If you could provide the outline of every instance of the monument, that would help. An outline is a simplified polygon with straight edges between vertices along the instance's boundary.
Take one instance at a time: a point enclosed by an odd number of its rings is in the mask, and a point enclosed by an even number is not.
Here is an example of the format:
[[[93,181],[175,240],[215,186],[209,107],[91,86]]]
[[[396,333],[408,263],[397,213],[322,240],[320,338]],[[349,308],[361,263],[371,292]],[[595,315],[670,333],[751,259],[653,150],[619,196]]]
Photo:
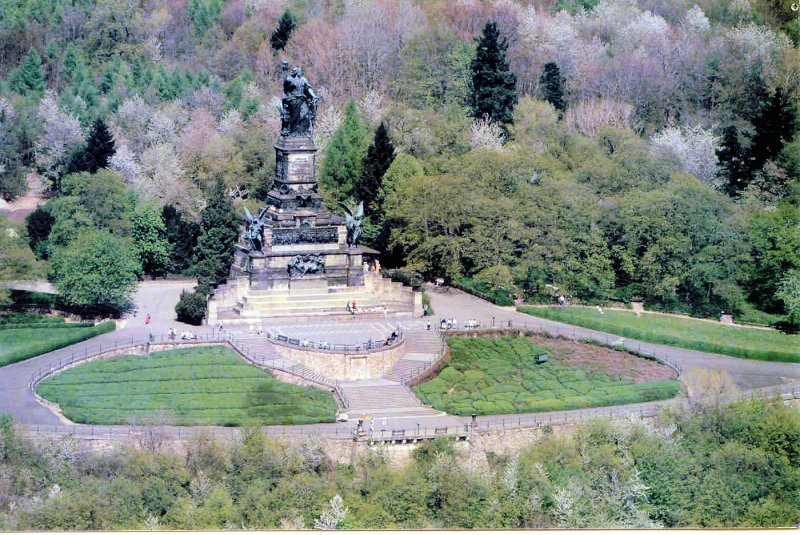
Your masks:
[[[316,176],[316,147],[312,138],[318,98],[299,68],[290,69],[284,61],[280,136],[275,144],[276,160],[273,190],[268,193],[266,204],[255,216],[245,208],[244,229],[236,246],[235,257],[228,283],[217,288],[209,301],[208,322],[250,320],[276,316],[309,315],[327,315],[347,313],[347,303],[356,302],[356,311],[388,314],[421,315],[421,296],[368,270],[366,264],[379,252],[358,244],[362,233],[363,203],[354,208],[340,203],[346,217],[333,213],[323,206]]]

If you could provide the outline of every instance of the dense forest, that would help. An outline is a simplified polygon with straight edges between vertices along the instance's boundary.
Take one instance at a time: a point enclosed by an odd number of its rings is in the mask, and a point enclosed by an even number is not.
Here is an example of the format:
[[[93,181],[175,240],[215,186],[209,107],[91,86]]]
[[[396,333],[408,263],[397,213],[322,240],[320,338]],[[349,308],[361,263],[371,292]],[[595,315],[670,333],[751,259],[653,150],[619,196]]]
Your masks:
[[[279,123],[280,66],[283,59],[301,67],[321,98],[315,132],[320,180],[326,200],[365,200],[368,219],[365,234],[369,244],[384,252],[383,264],[451,280],[466,276],[498,288],[515,288],[532,301],[552,298],[553,289],[585,301],[644,299],[650,306],[712,316],[723,310],[763,322],[783,319],[800,324],[800,144],[797,103],[800,92],[800,19],[788,0],[558,0],[554,2],[518,0],[246,0],[6,0],[0,17],[0,194],[8,201],[25,194],[29,172],[40,175],[50,200],[4,240],[0,269],[3,278],[46,272],[69,305],[123,307],[136,278],[177,273],[198,275],[203,292],[225,280],[241,204],[260,205],[271,185]],[[114,274],[119,291],[110,295],[92,289],[88,273]]]
[[[176,452],[154,434],[137,447],[119,447],[92,453],[68,438],[37,445],[15,434],[11,427],[0,433],[0,529],[47,530],[157,529],[262,529],[519,528],[600,528],[793,526],[800,520],[800,412],[779,402],[753,400],[722,408],[713,402],[645,421],[593,421],[566,432],[545,427],[541,438],[531,441],[515,454],[456,451],[453,443],[441,438],[418,446],[406,467],[393,467],[378,449],[358,457],[352,464],[334,464],[314,437],[285,441],[246,427],[232,443],[197,437]]]

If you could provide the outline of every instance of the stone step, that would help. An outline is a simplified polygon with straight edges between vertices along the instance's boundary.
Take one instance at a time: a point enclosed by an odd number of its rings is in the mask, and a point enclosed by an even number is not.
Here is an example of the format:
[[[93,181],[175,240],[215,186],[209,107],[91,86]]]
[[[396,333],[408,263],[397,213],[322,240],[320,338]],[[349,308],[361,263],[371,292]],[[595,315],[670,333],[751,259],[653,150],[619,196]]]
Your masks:
[[[363,387],[342,387],[348,400],[349,410],[359,411],[372,410],[405,408],[422,407],[417,398],[406,388],[398,383],[394,385],[390,385]]]
[[[401,382],[412,373],[416,374],[427,368],[430,364],[426,362],[417,360],[401,359],[403,360],[398,361],[388,373],[383,376],[386,379],[394,381]]]
[[[441,417],[447,413],[434,409],[425,407],[411,409],[406,408],[390,409],[369,409],[365,410],[351,409],[347,411],[350,420],[354,420],[366,416],[372,418],[373,422],[365,424],[364,428],[367,433],[372,427],[376,433],[387,430],[382,425],[381,419],[384,418],[392,419],[397,418],[418,418]]]
[[[260,312],[255,310],[242,310],[239,306],[228,309],[223,309],[220,313],[219,320],[224,324],[238,324],[257,323],[264,319],[289,319],[303,323],[309,323],[318,322],[320,318],[331,319],[351,319],[352,315],[341,309],[309,312],[283,312],[275,313],[271,311]],[[384,315],[382,311],[358,311],[355,316],[361,320],[372,320],[383,319]],[[399,308],[386,307],[390,318],[399,319],[412,317],[412,312]]]
[[[341,302],[343,307],[347,301],[351,302],[354,300],[358,303],[358,299],[375,299],[374,295],[365,290],[359,292],[337,293],[292,294],[284,295],[250,295],[243,297],[243,301],[255,303],[288,303],[310,301],[324,301]]]

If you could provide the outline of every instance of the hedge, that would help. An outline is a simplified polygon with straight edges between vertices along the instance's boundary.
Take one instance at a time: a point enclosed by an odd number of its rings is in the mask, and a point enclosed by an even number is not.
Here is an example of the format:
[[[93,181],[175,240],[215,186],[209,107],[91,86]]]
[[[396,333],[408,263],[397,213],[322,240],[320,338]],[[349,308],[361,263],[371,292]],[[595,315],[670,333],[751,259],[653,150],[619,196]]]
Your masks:
[[[453,281],[453,286],[466,292],[491,302],[500,306],[513,306],[514,302],[510,295],[511,291],[504,289],[500,289],[494,290],[487,285],[467,277],[463,277]]]

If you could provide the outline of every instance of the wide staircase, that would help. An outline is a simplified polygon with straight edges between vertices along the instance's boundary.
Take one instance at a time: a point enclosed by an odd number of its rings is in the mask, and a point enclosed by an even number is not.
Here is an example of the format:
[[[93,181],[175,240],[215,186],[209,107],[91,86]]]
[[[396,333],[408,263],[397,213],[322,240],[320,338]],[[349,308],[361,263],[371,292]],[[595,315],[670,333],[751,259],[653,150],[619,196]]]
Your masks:
[[[300,377],[318,384],[333,387],[337,382],[301,364],[281,356],[270,342],[262,335],[243,335],[232,338],[232,345],[244,356],[255,364],[262,367],[279,370]]]
[[[317,288],[282,290],[252,290],[231,310],[234,315],[242,319],[272,317],[292,317],[314,315],[348,315],[347,304],[355,301],[358,313],[372,312],[382,316],[384,305],[389,313],[405,312],[411,314],[407,301],[388,300],[384,297],[378,298],[365,287],[345,287],[340,289],[334,288]]]
[[[350,381],[344,381],[340,383],[348,404],[348,413],[352,419],[366,415],[373,418],[392,417],[392,418],[407,417],[438,416],[443,414],[431,408],[423,406],[420,402],[406,386],[397,382],[385,379]]]
[[[442,342],[440,337],[435,331],[419,330],[406,330],[404,334],[406,353],[383,378],[390,380],[405,383],[426,370],[440,356],[442,349]]]
[[[373,418],[412,418],[442,416],[444,413],[422,404],[405,383],[431,366],[440,355],[442,347],[441,339],[435,331],[413,330],[405,330],[403,334],[407,351],[403,357],[383,378],[370,380],[335,381],[298,363],[280,356],[273,345],[262,335],[238,335],[233,337],[232,344],[243,355],[257,365],[267,368],[285,371],[322,385],[336,388],[347,407],[347,411],[352,419],[367,415]]]

